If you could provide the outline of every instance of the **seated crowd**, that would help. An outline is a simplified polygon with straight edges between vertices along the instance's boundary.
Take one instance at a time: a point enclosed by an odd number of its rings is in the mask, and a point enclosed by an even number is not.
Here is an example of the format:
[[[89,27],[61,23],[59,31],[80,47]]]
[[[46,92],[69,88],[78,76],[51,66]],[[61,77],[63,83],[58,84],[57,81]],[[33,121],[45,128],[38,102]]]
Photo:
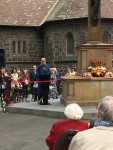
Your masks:
[[[67,106],[66,107],[64,113],[66,117],[66,119],[65,120],[61,120],[56,122],[53,124],[49,134],[46,139],[46,142],[49,148],[49,150],[54,150],[54,145],[59,136],[65,131],[70,129],[82,131],[88,129],[89,127],[89,123],[85,121],[81,120],[81,119],[83,115],[83,111],[81,107],[77,104],[73,103],[75,104],[71,104]]]
[[[71,130],[78,130],[77,134],[73,137],[69,145],[68,150],[112,150],[113,148],[113,140],[112,142],[113,134],[113,97],[111,96],[106,96],[98,102],[96,109],[97,116],[97,120],[92,120],[88,122],[84,121],[81,120],[82,116],[83,116],[83,112],[79,105],[75,104],[70,104],[66,106],[64,113],[65,114],[67,119],[55,122],[52,127],[49,134],[46,139],[46,144],[48,145],[49,149],[50,150],[56,150],[54,147],[56,142],[60,137],[64,131]],[[62,148],[62,150],[65,150],[63,147]],[[66,137],[63,139],[66,140]]]

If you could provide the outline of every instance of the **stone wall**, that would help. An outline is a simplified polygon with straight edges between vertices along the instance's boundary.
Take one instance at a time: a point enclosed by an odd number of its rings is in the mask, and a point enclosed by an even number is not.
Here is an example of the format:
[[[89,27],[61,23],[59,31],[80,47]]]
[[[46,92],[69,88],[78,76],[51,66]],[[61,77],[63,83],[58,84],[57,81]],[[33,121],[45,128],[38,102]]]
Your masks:
[[[43,55],[43,41],[41,37],[41,35],[38,29],[39,28],[27,27],[10,27],[4,26],[6,27],[0,27],[0,49],[4,49],[5,51],[5,56],[6,68],[10,74],[11,69],[14,67],[16,67],[18,69],[29,69],[33,66],[31,65],[38,64],[40,61],[40,59]],[[13,41],[21,41],[19,42],[25,41],[26,44],[25,49],[26,52],[25,53],[21,52],[22,53],[15,52],[14,54],[13,49]]]
[[[65,74],[66,70],[68,67],[72,67],[76,69],[77,67],[77,54],[76,47],[80,45],[81,44],[85,43],[87,40],[87,33],[86,35],[87,28],[86,23],[85,23],[78,21],[65,21],[63,22],[54,22],[48,23],[44,29],[44,40],[45,56],[51,65],[51,67],[56,67],[61,73],[63,75]],[[67,55],[66,52],[66,36],[69,32],[70,33],[73,35],[74,39],[74,55]]]
[[[66,68],[71,66],[72,67],[76,69],[78,68],[79,69],[77,66],[77,54],[76,47],[80,45],[88,42],[88,28],[87,21],[83,19],[84,20],[75,20],[65,21],[59,22],[61,21],[55,22],[51,22],[47,23],[44,27],[44,48],[45,52],[44,53],[51,67],[56,67],[60,71],[62,75],[64,75],[66,71]],[[102,23],[102,36],[104,33],[108,33],[109,39],[110,37],[109,43],[113,43],[113,23],[110,21],[103,20]],[[75,46],[74,49],[74,55],[72,56],[68,56],[66,53],[66,36],[69,32],[73,35],[74,39]]]
[[[45,57],[50,67],[57,67],[62,76],[63,75],[65,74],[67,67],[72,67],[76,69],[80,69],[77,66],[77,54],[76,47],[87,42],[88,37],[87,36],[87,20],[83,19],[77,19],[79,20],[58,21],[54,22],[56,21],[46,23],[41,27],[43,28],[33,27],[21,27],[1,26],[0,29],[0,49],[4,49],[5,50],[5,54],[6,68],[7,68],[9,73],[13,67],[17,67],[17,69],[24,69],[22,68],[30,69],[34,64],[38,65],[40,62],[41,57]],[[110,43],[113,43],[113,24],[112,20],[102,20],[102,35],[104,32],[108,33]],[[23,41],[23,39],[26,43],[26,53],[20,53],[22,54],[15,53],[14,55],[13,50],[12,43],[14,40],[19,41]],[[66,52],[66,35],[69,33],[73,34],[74,40],[74,55],[67,55]]]

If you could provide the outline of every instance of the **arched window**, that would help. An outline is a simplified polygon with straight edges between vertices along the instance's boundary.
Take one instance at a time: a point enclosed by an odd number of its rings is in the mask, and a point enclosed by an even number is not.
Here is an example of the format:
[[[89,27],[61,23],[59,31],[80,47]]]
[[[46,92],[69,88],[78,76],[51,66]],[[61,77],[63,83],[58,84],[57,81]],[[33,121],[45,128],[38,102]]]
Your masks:
[[[107,31],[103,33],[102,36],[102,42],[105,43],[111,43],[110,36],[108,32]]]
[[[74,39],[72,34],[70,33],[68,33],[66,37],[67,37],[66,40],[66,45],[67,55],[74,55]]]

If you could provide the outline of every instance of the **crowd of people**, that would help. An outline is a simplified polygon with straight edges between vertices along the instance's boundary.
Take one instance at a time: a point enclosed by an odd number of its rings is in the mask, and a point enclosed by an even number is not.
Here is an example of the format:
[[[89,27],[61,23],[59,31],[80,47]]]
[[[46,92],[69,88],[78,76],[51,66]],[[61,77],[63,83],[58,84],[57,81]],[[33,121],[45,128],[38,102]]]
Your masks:
[[[60,76],[59,73],[56,68],[51,68],[47,65],[46,60],[45,58],[41,58],[41,63],[39,66],[33,65],[31,70],[29,73],[27,69],[23,69],[23,71],[17,70],[16,68],[12,68],[11,74],[10,75],[8,74],[7,73],[5,68],[1,68],[0,71],[0,93],[1,93],[5,96],[4,92],[6,88],[6,77],[10,77],[11,83],[11,91],[13,94],[18,92],[20,94],[24,93],[28,93],[29,94],[29,98],[32,99],[34,96],[34,101],[39,101],[37,102],[41,105],[45,105],[49,104],[48,101],[49,98],[58,98],[58,88],[57,84],[60,80]],[[12,100],[16,102],[16,100],[12,95]]]
[[[17,102],[16,98],[15,100],[15,95],[23,93],[29,93],[28,95],[28,99],[32,100],[34,96],[34,101],[37,101],[38,99],[38,103],[41,105],[44,105],[49,104],[48,101],[49,98],[57,99],[59,94],[60,94],[60,90],[58,89],[62,88],[60,86],[60,74],[57,70],[56,68],[50,68],[48,64],[47,65],[46,60],[45,58],[41,58],[41,62],[40,65],[36,66],[37,65],[33,65],[31,71],[26,70],[28,69],[23,69],[21,72],[18,68],[18,71],[15,67],[11,69],[11,73],[10,75],[8,70],[8,74],[5,68],[1,68],[0,71],[0,94],[1,92],[4,96],[5,97],[4,93],[6,86],[6,77],[10,77],[11,81],[11,92],[12,94],[11,99],[13,102]],[[76,75],[76,73],[73,68],[67,68],[67,72],[66,72],[65,76],[72,76]]]
[[[62,133],[67,130],[78,130],[78,132],[73,138],[69,146],[69,150],[76,150],[74,149],[81,150],[102,150],[100,149],[107,150],[112,150],[113,144],[112,140],[113,134],[113,97],[111,96],[106,96],[98,102],[97,107],[96,105],[97,120],[85,121],[82,120],[83,112],[82,108],[77,104],[75,103],[67,105],[65,108],[64,115],[65,113],[66,119],[64,120],[60,120],[54,123],[51,128],[49,134],[46,138],[46,144],[48,145],[49,149],[50,150],[54,150],[54,145],[57,140]],[[58,79],[59,81],[60,76],[56,68],[51,68],[47,65],[45,57],[41,59],[41,63],[38,67],[35,65],[33,65],[32,69],[29,73],[27,69],[23,69],[23,73],[15,68],[13,68],[10,75],[8,75],[5,68],[1,68],[0,71],[0,98],[2,93],[3,96],[6,100],[5,91],[7,85],[6,82],[6,77],[10,77],[11,83],[11,90],[13,90],[13,92],[17,92],[17,91],[25,93],[27,92],[29,87],[30,87],[30,96],[34,95],[34,101],[39,101],[37,102],[41,105],[48,105],[48,99],[49,97],[56,98],[58,97],[57,85]],[[74,72],[73,68],[68,68],[66,73],[65,76],[72,75],[76,75],[76,72]]]
[[[55,122],[52,126],[49,134],[46,138],[46,143],[49,148],[49,150],[54,150],[54,146],[57,140],[64,131],[71,130],[78,130],[78,132],[72,139],[70,144],[69,145],[68,150],[112,150],[113,148],[113,144],[112,140],[113,134],[113,97],[111,96],[105,96],[104,98],[100,99],[96,107],[97,119],[89,121],[90,122],[84,121],[82,120],[83,112],[82,108],[77,104],[75,103],[67,105],[65,109],[64,113],[66,117],[66,120],[62,120]],[[66,138],[65,136],[64,141]]]

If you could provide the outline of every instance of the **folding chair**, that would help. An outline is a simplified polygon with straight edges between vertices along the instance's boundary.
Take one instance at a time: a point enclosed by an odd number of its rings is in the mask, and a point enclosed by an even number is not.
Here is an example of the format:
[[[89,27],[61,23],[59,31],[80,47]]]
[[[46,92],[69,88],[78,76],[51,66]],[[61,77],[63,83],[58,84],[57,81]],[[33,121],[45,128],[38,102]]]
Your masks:
[[[64,131],[59,137],[56,142],[54,146],[54,150],[68,150],[70,143],[74,135],[75,136],[78,132],[78,130],[66,130],[68,131]]]

